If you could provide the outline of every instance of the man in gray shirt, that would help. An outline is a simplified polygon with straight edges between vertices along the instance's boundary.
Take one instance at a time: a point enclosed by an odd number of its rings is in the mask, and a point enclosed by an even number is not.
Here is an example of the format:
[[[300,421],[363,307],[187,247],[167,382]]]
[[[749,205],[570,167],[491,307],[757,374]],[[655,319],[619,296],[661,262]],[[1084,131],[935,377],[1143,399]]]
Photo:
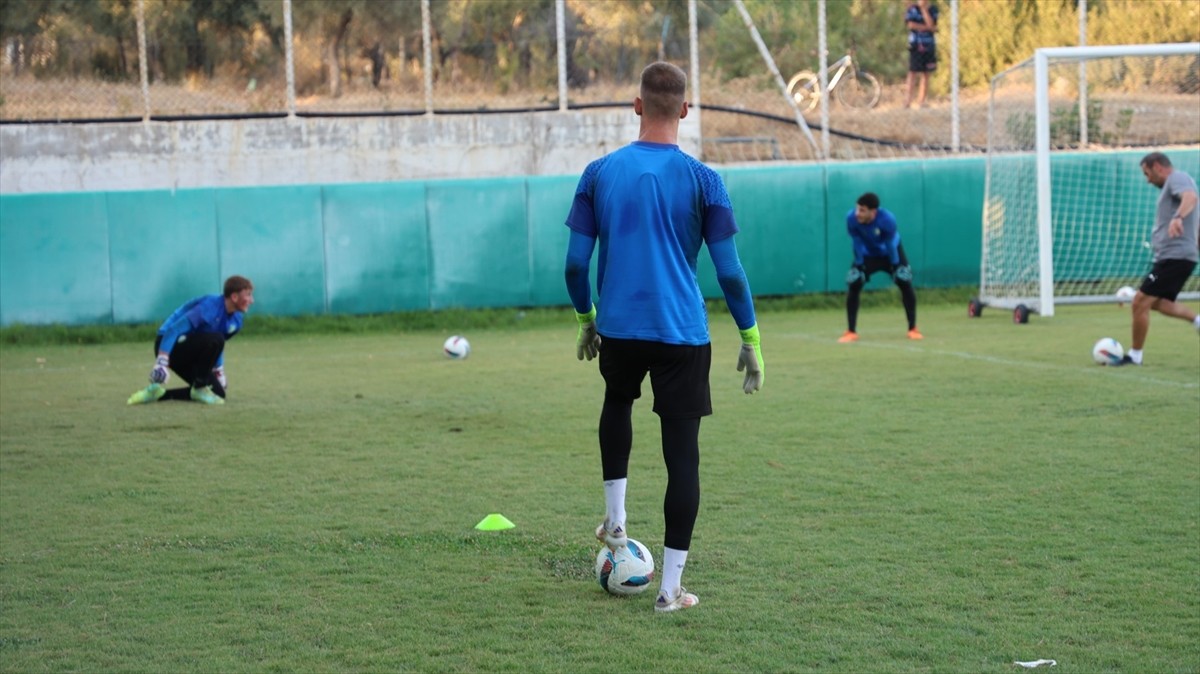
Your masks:
[[[1151,308],[1163,314],[1189,321],[1200,332],[1200,317],[1187,306],[1175,301],[1200,259],[1198,244],[1200,225],[1200,211],[1197,207],[1197,185],[1190,175],[1174,168],[1166,155],[1160,152],[1151,152],[1140,161],[1141,169],[1148,182],[1161,189],[1151,241],[1153,256],[1152,268],[1145,277],[1132,303],[1132,347],[1119,364],[1142,365],[1143,349],[1149,327]]]

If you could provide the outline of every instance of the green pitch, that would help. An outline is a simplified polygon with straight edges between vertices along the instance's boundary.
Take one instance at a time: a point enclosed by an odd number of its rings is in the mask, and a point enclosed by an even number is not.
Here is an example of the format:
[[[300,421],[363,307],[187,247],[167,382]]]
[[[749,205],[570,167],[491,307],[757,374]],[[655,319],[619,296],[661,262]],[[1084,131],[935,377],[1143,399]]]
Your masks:
[[[254,316],[227,353],[231,403],[219,409],[178,402],[125,407],[151,366],[149,343],[0,348],[0,672],[133,671],[909,672],[1013,672],[1015,660],[1056,659],[1056,673],[1200,670],[1200,348],[1194,329],[1155,315],[1144,368],[1105,369],[1091,363],[1092,342],[1111,335],[1128,347],[1128,313],[1113,306],[1062,308],[1058,316],[1015,327],[1003,310],[968,320],[965,304],[920,307],[921,342],[907,341],[899,302],[862,310],[859,344],[836,345],[845,323],[840,309],[760,313],[767,382],[759,395],[741,393],[735,328],[726,315],[714,314],[713,416],[701,425],[703,500],[684,584],[702,598],[700,608],[672,615],[653,614],[653,592],[625,600],[607,596],[593,580],[594,528],[603,511],[596,429],[603,388],[595,365],[574,360],[575,323],[565,311],[561,325],[465,330],[474,352],[463,362],[440,355],[445,332],[255,336]],[[663,481],[656,420],[645,399],[635,409],[628,531],[661,557]],[[490,513],[502,513],[516,528],[482,533],[473,526]]]

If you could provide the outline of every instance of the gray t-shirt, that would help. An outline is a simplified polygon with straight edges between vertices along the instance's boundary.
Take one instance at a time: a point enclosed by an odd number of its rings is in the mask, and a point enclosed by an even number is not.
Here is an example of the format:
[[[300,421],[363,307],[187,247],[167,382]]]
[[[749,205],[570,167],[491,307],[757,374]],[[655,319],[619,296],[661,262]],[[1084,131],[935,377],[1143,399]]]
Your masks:
[[[1151,241],[1155,262],[1170,259],[1181,259],[1195,262],[1200,260],[1200,251],[1198,251],[1198,229],[1200,229],[1200,207],[1194,208],[1183,220],[1183,235],[1171,238],[1168,232],[1169,222],[1175,215],[1180,205],[1182,194],[1189,191],[1197,193],[1197,186],[1191,176],[1175,168],[1164,182],[1157,204],[1155,224],[1152,233]]]

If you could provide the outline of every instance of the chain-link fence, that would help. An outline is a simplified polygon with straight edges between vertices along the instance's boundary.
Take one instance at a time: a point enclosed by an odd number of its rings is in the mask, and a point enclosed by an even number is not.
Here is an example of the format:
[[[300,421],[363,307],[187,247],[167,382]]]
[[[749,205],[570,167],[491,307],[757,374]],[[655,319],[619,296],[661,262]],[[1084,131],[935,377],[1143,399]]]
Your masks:
[[[822,159],[848,159],[914,156],[977,152],[986,145],[988,80],[997,72],[1029,56],[1035,46],[1079,44],[1081,32],[1092,44],[1200,40],[1200,5],[1193,0],[1074,2],[1019,2],[1015,0],[944,0],[938,9],[937,58],[925,104],[909,106],[906,3],[891,0],[423,0],[93,0],[45,2],[14,0],[0,4],[0,123],[237,116],[443,114],[627,105],[636,94],[641,67],[661,58],[699,76],[704,159],[716,162]],[[827,92],[820,91],[821,41],[827,52]],[[770,59],[755,46],[758,33]],[[767,62],[773,61],[783,81],[776,79]],[[806,134],[797,116],[802,115],[813,135]]]

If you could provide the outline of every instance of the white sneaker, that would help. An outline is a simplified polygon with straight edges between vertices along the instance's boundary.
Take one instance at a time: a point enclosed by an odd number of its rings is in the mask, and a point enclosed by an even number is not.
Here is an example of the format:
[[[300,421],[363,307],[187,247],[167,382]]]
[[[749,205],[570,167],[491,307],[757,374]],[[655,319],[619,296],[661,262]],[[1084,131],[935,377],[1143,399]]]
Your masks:
[[[685,588],[680,587],[677,596],[673,599],[669,598],[665,591],[660,591],[655,603],[655,612],[670,612],[693,607],[699,604],[698,597],[694,594],[687,592]]]
[[[623,524],[611,525],[607,519],[597,527],[595,532],[596,538],[611,549],[615,551],[627,545],[628,538]]]

